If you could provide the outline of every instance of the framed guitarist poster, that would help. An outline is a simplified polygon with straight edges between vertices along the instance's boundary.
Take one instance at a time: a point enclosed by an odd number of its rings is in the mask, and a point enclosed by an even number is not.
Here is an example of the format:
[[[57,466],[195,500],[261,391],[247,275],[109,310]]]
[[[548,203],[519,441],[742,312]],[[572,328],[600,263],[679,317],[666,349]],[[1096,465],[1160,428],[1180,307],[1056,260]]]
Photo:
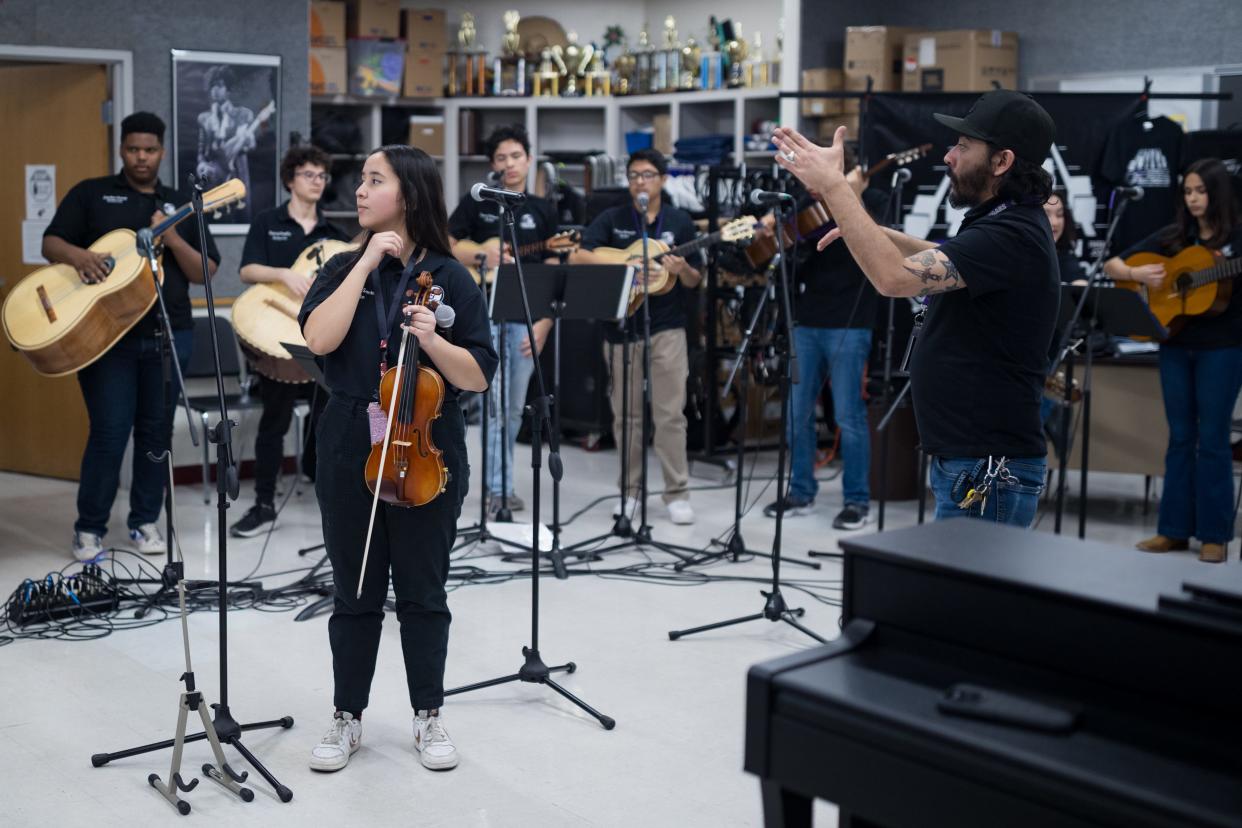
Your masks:
[[[280,204],[279,163],[281,56],[181,50],[171,50],[173,83],[172,152],[175,186],[179,191],[188,188],[188,176],[193,173],[207,190],[231,178],[240,179],[248,192],[244,202],[222,213],[221,217],[206,216],[214,235],[245,235],[252,215]]]

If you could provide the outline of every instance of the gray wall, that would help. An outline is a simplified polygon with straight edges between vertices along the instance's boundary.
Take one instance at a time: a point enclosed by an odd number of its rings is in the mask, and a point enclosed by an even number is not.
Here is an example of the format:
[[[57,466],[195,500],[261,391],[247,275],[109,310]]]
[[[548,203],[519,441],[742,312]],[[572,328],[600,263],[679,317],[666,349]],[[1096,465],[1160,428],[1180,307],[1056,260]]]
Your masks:
[[[1020,35],[1020,85],[1033,77],[1094,72],[1121,72],[1174,67],[1242,63],[1242,3],[1237,0],[1046,0],[1034,4],[1006,0],[957,0],[947,3],[929,3],[924,0],[879,0],[870,4],[866,13],[857,11],[858,3],[847,4],[838,0],[804,0],[802,7],[802,66],[842,66],[844,26],[851,25],[895,25],[924,27],[928,29],[993,28],[1015,31]]]
[[[144,3],[131,0],[0,0],[0,44],[31,45],[130,50],[134,57],[134,108],[150,110],[171,123],[171,48],[281,55],[282,59],[281,124],[280,148],[284,151],[291,130],[309,137],[308,52],[308,3],[304,0],[160,0]],[[236,274],[244,237],[231,236],[217,239],[223,260],[216,284],[221,296],[237,293]],[[160,176],[171,184],[171,159],[166,157]]]

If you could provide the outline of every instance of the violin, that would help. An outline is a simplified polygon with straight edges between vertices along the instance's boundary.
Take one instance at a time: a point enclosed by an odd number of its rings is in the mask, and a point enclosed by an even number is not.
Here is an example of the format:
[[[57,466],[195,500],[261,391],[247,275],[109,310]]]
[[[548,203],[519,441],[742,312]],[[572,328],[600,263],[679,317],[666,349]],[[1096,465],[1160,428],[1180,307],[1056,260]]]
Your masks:
[[[373,496],[356,596],[361,597],[376,514],[380,500],[397,506],[410,507],[425,505],[445,491],[449,476],[441,451],[434,444],[431,431],[432,423],[440,416],[445,394],[444,380],[437,371],[419,364],[419,340],[403,327],[398,363],[382,375],[379,389],[380,407],[385,416],[384,435],[380,442],[373,443],[364,470],[364,479]],[[423,305],[434,311],[443,299],[443,288],[433,285],[431,273],[423,271],[416,280],[418,292],[408,304]]]
[[[372,446],[364,471],[367,486],[376,498],[397,506],[412,507],[425,505],[445,491],[449,476],[441,451],[433,444],[431,423],[440,416],[445,394],[444,380],[438,372],[420,364],[418,339],[403,328],[400,352],[396,366],[387,370],[382,376],[379,389],[380,405],[386,415],[385,437]],[[418,292],[409,304],[424,305],[434,311],[443,299],[443,289],[432,284],[432,274],[424,272],[417,277]]]

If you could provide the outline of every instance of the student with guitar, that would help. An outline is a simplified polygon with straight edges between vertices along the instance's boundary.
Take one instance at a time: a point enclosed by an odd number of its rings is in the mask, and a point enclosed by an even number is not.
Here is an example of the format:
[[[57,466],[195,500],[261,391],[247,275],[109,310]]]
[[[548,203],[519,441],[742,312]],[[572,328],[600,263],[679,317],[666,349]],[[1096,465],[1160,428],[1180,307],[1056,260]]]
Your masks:
[[[243,250],[240,277],[246,284],[279,283],[300,302],[312,284],[310,276],[290,268],[305,248],[320,240],[348,241],[349,236],[343,229],[324,218],[319,204],[329,179],[330,157],[322,150],[309,144],[290,147],[281,161],[280,173],[283,185],[290,194],[290,200],[284,204],[261,212],[251,222]],[[298,399],[309,396],[314,402],[306,449],[302,454],[305,469],[314,472],[314,426],[325,399],[316,393],[314,384],[284,382],[259,374],[259,385],[263,408],[255,443],[255,504],[229,530],[234,537],[251,537],[272,528],[276,519],[275,499],[276,483],[284,453],[284,440]]]
[[[77,374],[90,421],[90,431],[81,466],[73,551],[78,560],[92,560],[104,552],[103,542],[119,483],[120,468],[131,432],[134,438],[133,467],[128,524],[130,543],[141,553],[164,554],[167,546],[156,525],[164,500],[166,465],[147,460],[148,452],[159,456],[169,445],[176,389],[166,389],[161,361],[162,340],[158,306],[154,307],[117,342]],[[121,121],[121,174],[84,180],[69,190],[44,234],[42,252],[49,261],[74,266],[84,284],[104,282],[110,274],[107,258],[86,248],[105,233],[122,228],[137,230],[158,224],[190,197],[162,184],[158,176],[164,153],[165,122],[150,112],[136,112]],[[209,231],[205,240],[199,240],[196,223],[190,220],[168,230],[157,239],[163,246],[163,288],[178,357],[183,364],[189,359],[193,338],[188,282],[202,283],[200,249],[205,242],[212,274],[221,259]]]
[[[504,322],[504,347],[500,364],[505,401],[499,400],[499,386],[494,386],[485,414],[489,417],[487,458],[489,511],[495,513],[503,504],[512,510],[524,509],[524,502],[513,493],[513,454],[527,395],[527,388],[534,369],[534,357],[540,353],[552,326],[550,317],[534,322],[535,344],[529,341],[524,323]],[[549,256],[543,244],[553,237],[559,224],[551,203],[526,191],[531,160],[529,136],[521,125],[500,126],[487,137],[484,149],[501,186],[510,191],[526,193],[526,200],[514,210],[521,261],[536,263],[556,260],[555,256]],[[454,256],[469,268],[479,269],[481,281],[499,264],[514,262],[512,253],[500,240],[507,237],[507,229],[501,226],[499,206],[491,201],[476,201],[467,193],[449,218],[448,230]],[[500,353],[500,326],[493,324],[494,345]],[[503,405],[505,420],[504,444],[497,414]],[[485,267],[479,268],[480,256],[486,258]]]
[[[1234,405],[1242,384],[1242,294],[1228,277],[1239,273],[1237,256],[1242,256],[1242,230],[1227,168],[1217,159],[1202,159],[1189,166],[1183,180],[1183,198],[1173,223],[1105,263],[1105,273],[1120,283],[1145,290],[1157,316],[1173,332],[1160,346],[1159,366],[1169,437],[1165,463],[1165,486],[1160,505],[1157,534],[1137,544],[1142,551],[1159,552],[1188,549],[1191,536],[1201,540],[1200,561],[1224,563],[1233,533],[1233,495],[1230,432]],[[1172,306],[1177,315],[1169,318],[1163,307]]]
[[[689,502],[685,407],[688,358],[685,303],[688,290],[698,287],[702,273],[681,256],[665,255],[649,264],[651,281],[664,278],[661,271],[677,277],[669,291],[649,296],[651,336],[651,391],[655,449],[662,467],[665,503],[672,523],[693,524],[694,512]],[[572,258],[573,263],[612,263],[589,251],[605,246],[624,249],[642,238],[642,221],[650,239],[671,247],[692,241],[697,231],[688,213],[663,201],[662,190],[667,178],[667,163],[662,153],[648,148],[631,154],[627,164],[627,178],[631,202],[602,212],[585,231],[581,251]],[[628,434],[628,480],[622,481],[628,498],[639,496],[641,455],[646,449],[641,438],[643,412],[641,327],[634,316],[625,331],[606,325],[606,357],[614,367],[611,398],[616,440]],[[623,340],[627,336],[636,346],[632,351],[626,424],[622,423]],[[647,210],[640,215],[639,194],[647,195]]]

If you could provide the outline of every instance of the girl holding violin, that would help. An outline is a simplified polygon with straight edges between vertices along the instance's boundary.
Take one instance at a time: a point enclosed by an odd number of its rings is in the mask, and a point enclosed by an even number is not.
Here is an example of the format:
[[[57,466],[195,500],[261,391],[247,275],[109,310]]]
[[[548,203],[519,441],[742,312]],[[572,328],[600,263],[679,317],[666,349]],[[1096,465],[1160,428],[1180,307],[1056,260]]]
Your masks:
[[[469,477],[464,424],[457,391],[485,391],[497,366],[481,290],[451,254],[441,178],[427,153],[404,145],[388,145],[368,156],[356,194],[359,224],[368,232],[360,251],[342,254],[327,262],[305,299],[298,318],[310,350],[323,357],[325,381],[332,393],[318,426],[317,492],[327,552],[333,568],[335,595],[329,631],[333,661],[335,714],[330,729],[312,751],[310,768],[326,772],[342,769],[361,742],[361,717],[369,701],[391,571],[411,706],[415,710],[414,745],[424,767],[443,771],[456,766],[459,757],[440,716],[450,617],[445,588],[452,544]],[[449,329],[438,327],[436,314],[425,300],[433,293],[456,312]],[[430,499],[407,497],[431,475]]]
[[[1136,544],[1140,550],[1157,553],[1188,549],[1192,536],[1201,542],[1199,560],[1219,564],[1227,559],[1227,546],[1233,535],[1234,510],[1230,435],[1234,408],[1242,383],[1242,289],[1234,282],[1226,305],[1218,314],[1194,316],[1160,345],[1159,367],[1169,438],[1165,459],[1165,485],[1160,501],[1157,534]],[[1183,197],[1173,223],[1104,263],[1104,273],[1116,280],[1130,280],[1151,286],[1160,285],[1167,275],[1163,264],[1129,265],[1126,260],[1142,251],[1171,256],[1190,246],[1202,245],[1221,260],[1242,256],[1242,230],[1229,171],[1220,160],[1208,158],[1194,162],[1186,170],[1182,184]]]

